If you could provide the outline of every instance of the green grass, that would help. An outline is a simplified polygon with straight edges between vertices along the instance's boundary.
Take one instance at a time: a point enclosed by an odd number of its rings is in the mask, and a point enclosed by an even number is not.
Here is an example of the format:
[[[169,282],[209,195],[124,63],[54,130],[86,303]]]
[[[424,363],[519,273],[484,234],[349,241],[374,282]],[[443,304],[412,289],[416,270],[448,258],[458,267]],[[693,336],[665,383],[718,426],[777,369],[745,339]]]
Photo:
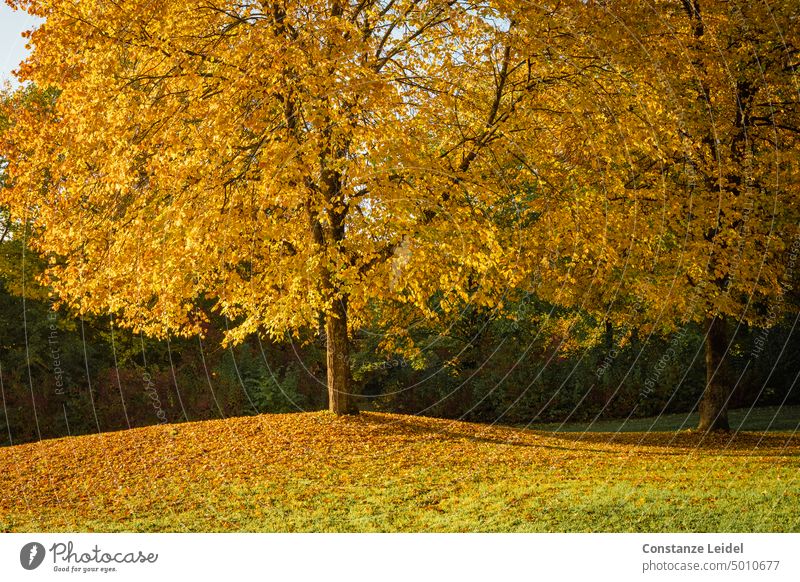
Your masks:
[[[800,531],[800,437],[785,433],[704,436],[695,432],[665,433],[546,433],[406,416],[369,413],[341,419],[322,413],[261,416],[156,427],[55,440],[0,449],[0,531],[170,531],[357,532],[390,531],[475,532],[710,531],[743,532]]]
[[[659,432],[691,429],[697,426],[699,419],[698,412],[691,413],[667,414],[657,417],[622,419],[600,420],[593,422],[541,423],[532,424],[529,428],[545,431],[572,432]],[[800,431],[800,406],[771,407],[733,409],[729,411],[729,422],[732,431]]]

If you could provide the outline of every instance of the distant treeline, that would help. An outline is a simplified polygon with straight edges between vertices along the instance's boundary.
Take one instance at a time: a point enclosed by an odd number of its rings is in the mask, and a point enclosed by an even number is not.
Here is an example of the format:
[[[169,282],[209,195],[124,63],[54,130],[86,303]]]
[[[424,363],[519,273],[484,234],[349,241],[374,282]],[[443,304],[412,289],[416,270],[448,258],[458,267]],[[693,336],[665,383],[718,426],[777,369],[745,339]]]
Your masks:
[[[80,319],[54,309],[45,292],[30,279],[25,286],[26,298],[22,297],[21,245],[16,239],[3,242],[5,281],[0,292],[0,364],[2,368],[3,408],[0,418],[0,443],[4,444],[156,424],[255,414],[325,409],[327,402],[324,336],[277,343],[255,338],[233,349],[221,346],[225,320],[213,321],[204,338],[158,341],[114,327],[111,318]],[[702,394],[705,380],[702,331],[691,324],[669,337],[645,337],[634,331],[622,335],[609,325],[530,301],[520,307],[523,317],[514,322],[469,308],[447,329],[419,329],[414,340],[422,349],[416,358],[380,356],[380,329],[358,335],[353,342],[350,365],[360,408],[510,424],[650,415],[694,410]],[[768,330],[738,328],[728,354],[730,383],[734,388],[730,407],[800,403],[800,391],[793,388],[800,366],[800,341],[789,320]],[[546,322],[571,317],[569,333],[556,333]],[[27,254],[28,278],[36,264]]]

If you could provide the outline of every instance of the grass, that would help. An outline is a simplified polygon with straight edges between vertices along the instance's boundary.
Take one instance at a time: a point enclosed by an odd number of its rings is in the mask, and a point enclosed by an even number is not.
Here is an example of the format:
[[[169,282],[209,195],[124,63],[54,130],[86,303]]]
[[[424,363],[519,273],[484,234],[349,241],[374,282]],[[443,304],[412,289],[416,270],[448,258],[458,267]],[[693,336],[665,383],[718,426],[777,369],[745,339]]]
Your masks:
[[[667,414],[656,417],[623,419],[601,420],[593,422],[543,423],[531,425],[533,429],[545,431],[570,432],[670,432],[693,428],[698,425],[699,417],[697,412],[690,413]],[[733,431],[779,431],[800,432],[800,406],[767,407],[734,409],[729,411],[729,423]]]
[[[789,433],[745,433],[711,436],[685,431],[677,433],[548,433],[408,416],[368,413],[352,418],[336,418],[324,412],[250,417],[153,427],[54,440],[0,449],[0,531],[481,531],[526,532],[580,531],[800,531],[800,437]]]

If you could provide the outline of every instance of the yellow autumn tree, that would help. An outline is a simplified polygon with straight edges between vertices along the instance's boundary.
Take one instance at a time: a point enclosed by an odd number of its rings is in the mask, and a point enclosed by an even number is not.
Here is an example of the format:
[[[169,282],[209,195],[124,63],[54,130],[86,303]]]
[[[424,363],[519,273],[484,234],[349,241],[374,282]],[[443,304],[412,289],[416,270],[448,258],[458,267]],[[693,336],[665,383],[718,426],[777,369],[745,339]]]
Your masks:
[[[529,230],[519,227],[548,205],[543,196],[528,204],[517,199],[527,183],[559,184],[571,128],[582,129],[563,102],[565,85],[576,105],[591,101],[592,69],[554,56],[551,47],[560,42],[575,45],[561,14],[523,2],[436,0],[275,0],[259,2],[135,0],[121,4],[104,0],[24,0],[13,3],[45,20],[31,36],[32,54],[20,68],[20,78],[59,92],[54,105],[12,111],[13,124],[1,139],[11,181],[3,196],[15,216],[37,225],[36,248],[48,258],[47,281],[66,304],[80,312],[109,312],[126,325],[153,335],[202,333],[208,307],[233,321],[227,340],[235,342],[254,332],[280,337],[325,323],[330,411],[350,413],[349,340],[353,331],[378,316],[387,331],[386,349],[403,338],[399,313],[438,318],[468,301],[483,308],[501,308],[506,291],[529,287],[529,272],[543,246],[527,240]],[[547,190],[549,201],[566,190],[560,185]]]
[[[233,321],[227,339],[236,342],[255,332],[280,337],[325,323],[331,411],[350,412],[349,337],[368,323],[387,330],[383,348],[397,349],[411,320],[447,318],[466,303],[497,310],[517,292],[532,292],[548,300],[653,331],[672,331],[684,321],[703,322],[710,331],[706,350],[709,375],[701,427],[724,428],[729,384],[719,379],[724,318],[763,323],[766,303],[783,295],[785,242],[795,234],[797,188],[796,7],[788,0],[758,6],[743,2],[570,0],[536,4],[523,0],[415,0],[133,1],[122,5],[106,1],[22,0],[16,4],[46,20],[32,36],[33,53],[20,70],[21,78],[58,92],[57,101],[31,108],[8,105],[12,123],[0,142],[11,180],[2,198],[17,219],[31,220],[38,230],[35,245],[49,259],[48,280],[54,291],[76,311],[112,312],[120,322],[154,335],[202,333],[208,308]]]
[[[579,188],[592,189],[584,180],[602,165],[601,178],[594,187],[596,217],[562,206],[550,214],[553,225],[565,225],[552,248],[554,259],[548,267],[561,275],[548,277],[539,293],[563,304],[587,309],[603,320],[641,329],[642,333],[670,333],[694,321],[705,330],[706,389],[700,404],[700,430],[728,429],[727,403],[739,379],[728,376],[723,359],[732,345],[729,332],[741,324],[774,326],[792,303],[783,299],[796,278],[790,248],[799,235],[800,112],[797,70],[800,47],[797,24],[800,6],[791,0],[768,2],[697,0],[659,0],[647,2],[591,0],[573,12],[572,28],[581,35],[597,66],[607,69],[616,82],[605,90],[596,112],[608,120],[606,127],[586,132],[585,147],[595,152],[582,163],[576,159],[572,173]],[[570,285],[559,283],[566,276]]]

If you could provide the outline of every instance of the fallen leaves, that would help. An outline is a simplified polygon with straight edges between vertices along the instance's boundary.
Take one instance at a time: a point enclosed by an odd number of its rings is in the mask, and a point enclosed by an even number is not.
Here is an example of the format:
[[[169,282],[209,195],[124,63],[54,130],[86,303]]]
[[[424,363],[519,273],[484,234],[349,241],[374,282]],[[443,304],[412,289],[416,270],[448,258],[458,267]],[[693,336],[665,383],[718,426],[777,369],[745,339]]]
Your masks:
[[[798,468],[800,437],[781,433],[707,436],[699,433],[553,434],[427,418],[373,413],[339,419],[325,412],[247,417],[153,427],[45,441],[0,449],[0,527],[13,530],[15,523],[28,524],[22,529],[81,528],[98,521],[123,530],[133,521],[157,516],[179,530],[186,515],[197,511],[213,529],[239,529],[231,514],[244,514],[253,519],[279,511],[287,511],[286,518],[321,509],[378,518],[394,508],[385,506],[384,493],[390,489],[397,509],[443,515],[467,496],[490,499],[492,487],[519,483],[520,490],[507,499],[509,505],[541,503],[540,495],[523,490],[527,486],[555,487],[552,494],[574,495],[574,487],[584,487],[587,494],[606,482],[629,482],[634,491],[647,485],[670,489],[670,496],[688,495],[707,483],[737,482],[777,469]],[[781,482],[778,472],[771,481],[781,488],[764,492],[765,497],[794,494],[799,483]],[[645,506],[643,493],[629,499],[632,506]],[[345,512],[343,500],[356,505]],[[717,501],[710,493],[701,499]]]

